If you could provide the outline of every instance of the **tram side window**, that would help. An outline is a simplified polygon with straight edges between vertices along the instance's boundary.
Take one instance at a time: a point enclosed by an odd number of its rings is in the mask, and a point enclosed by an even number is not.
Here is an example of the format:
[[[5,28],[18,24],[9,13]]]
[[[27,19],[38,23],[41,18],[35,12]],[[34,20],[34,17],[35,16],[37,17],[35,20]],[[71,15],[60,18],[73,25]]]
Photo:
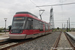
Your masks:
[[[45,23],[42,24],[44,24],[44,28],[45,27]],[[47,30],[45,28],[43,29]]]
[[[39,25],[38,20],[33,19],[33,29],[39,29]]]
[[[48,31],[50,27],[48,23]]]
[[[43,23],[41,21],[41,31],[43,31]]]
[[[32,18],[28,18],[26,24],[26,29],[33,29],[33,22]]]
[[[48,30],[48,24],[45,24],[46,30]]]
[[[38,27],[38,29],[41,29],[40,22],[39,20],[37,25]]]
[[[40,29],[38,30],[43,31],[43,23],[37,20],[33,19],[33,29]]]
[[[42,30],[43,32],[43,23],[39,21],[39,25],[38,26],[41,32]]]
[[[45,32],[47,30],[46,26],[46,22],[45,25]]]
[[[49,29],[49,25],[47,23],[48,31]]]
[[[48,29],[48,23],[47,25],[47,31]]]

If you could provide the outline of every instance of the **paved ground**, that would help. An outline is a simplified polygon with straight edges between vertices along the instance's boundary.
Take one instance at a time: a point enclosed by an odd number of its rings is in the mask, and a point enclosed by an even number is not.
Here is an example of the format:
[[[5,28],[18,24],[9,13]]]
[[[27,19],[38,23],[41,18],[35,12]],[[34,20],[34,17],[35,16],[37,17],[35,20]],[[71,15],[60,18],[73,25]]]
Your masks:
[[[71,36],[74,41],[75,39],[75,32],[67,32],[69,36]]]
[[[75,32],[67,32],[69,35],[70,36],[72,37],[70,39],[74,46],[75,46]]]
[[[62,33],[58,44],[58,49],[64,50],[67,49],[69,50],[72,49],[72,48],[69,43],[64,33]]]
[[[9,38],[9,32],[6,32],[6,34],[4,33],[0,33],[0,42],[2,42],[4,40]]]
[[[70,33],[75,36],[75,32],[68,32]]]
[[[20,45],[15,47],[10,48],[10,50],[50,50],[58,36],[59,36],[60,32],[54,32],[56,33],[49,34],[45,36],[38,38],[34,40]]]
[[[58,47],[71,47],[64,33],[62,33],[59,41]]]

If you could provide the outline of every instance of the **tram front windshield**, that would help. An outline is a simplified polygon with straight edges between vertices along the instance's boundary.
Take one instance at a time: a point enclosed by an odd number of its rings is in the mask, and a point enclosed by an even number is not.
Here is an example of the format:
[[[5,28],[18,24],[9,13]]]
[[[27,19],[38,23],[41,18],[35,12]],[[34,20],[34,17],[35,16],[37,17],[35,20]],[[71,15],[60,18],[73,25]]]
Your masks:
[[[25,17],[14,17],[13,20],[12,25],[12,29],[24,29],[25,21]]]

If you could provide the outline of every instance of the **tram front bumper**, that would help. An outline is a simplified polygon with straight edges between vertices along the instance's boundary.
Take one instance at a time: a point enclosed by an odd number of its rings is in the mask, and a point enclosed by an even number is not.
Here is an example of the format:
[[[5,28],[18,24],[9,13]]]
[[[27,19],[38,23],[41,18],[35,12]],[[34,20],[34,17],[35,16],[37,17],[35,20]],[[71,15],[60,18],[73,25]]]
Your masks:
[[[9,38],[12,39],[25,39],[26,35],[27,34],[9,34]]]

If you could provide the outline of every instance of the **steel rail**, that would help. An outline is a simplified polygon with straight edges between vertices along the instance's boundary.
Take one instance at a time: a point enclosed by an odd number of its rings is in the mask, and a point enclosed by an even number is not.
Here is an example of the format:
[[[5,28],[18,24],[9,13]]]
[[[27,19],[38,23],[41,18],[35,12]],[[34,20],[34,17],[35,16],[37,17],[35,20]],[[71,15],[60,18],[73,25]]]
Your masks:
[[[58,44],[61,36],[61,32],[60,34],[57,39],[56,39],[54,44],[52,48],[50,49],[53,50],[57,50]],[[67,34],[65,33],[64,33],[69,43],[74,50],[75,50],[75,48],[73,44],[70,39],[69,39]]]
[[[65,33],[64,33],[68,41],[71,46],[71,48],[72,46],[74,50],[75,50],[75,48],[72,42],[71,41],[69,36]]]
[[[48,35],[50,34],[45,34],[47,35],[40,36],[36,38],[32,38],[23,40],[19,42],[11,42],[13,41],[9,42],[9,41],[5,43],[0,45],[0,47],[3,47],[1,48],[0,49],[1,50],[7,50],[11,48],[12,47],[14,47],[21,44],[34,40],[44,36]],[[7,44],[10,45],[8,44],[13,43],[12,45],[4,47],[1,46],[6,44],[7,46]]]
[[[52,48],[52,50],[57,50],[56,47],[57,49],[58,45],[61,35],[62,32],[60,32],[60,33],[57,39],[56,39]]]

